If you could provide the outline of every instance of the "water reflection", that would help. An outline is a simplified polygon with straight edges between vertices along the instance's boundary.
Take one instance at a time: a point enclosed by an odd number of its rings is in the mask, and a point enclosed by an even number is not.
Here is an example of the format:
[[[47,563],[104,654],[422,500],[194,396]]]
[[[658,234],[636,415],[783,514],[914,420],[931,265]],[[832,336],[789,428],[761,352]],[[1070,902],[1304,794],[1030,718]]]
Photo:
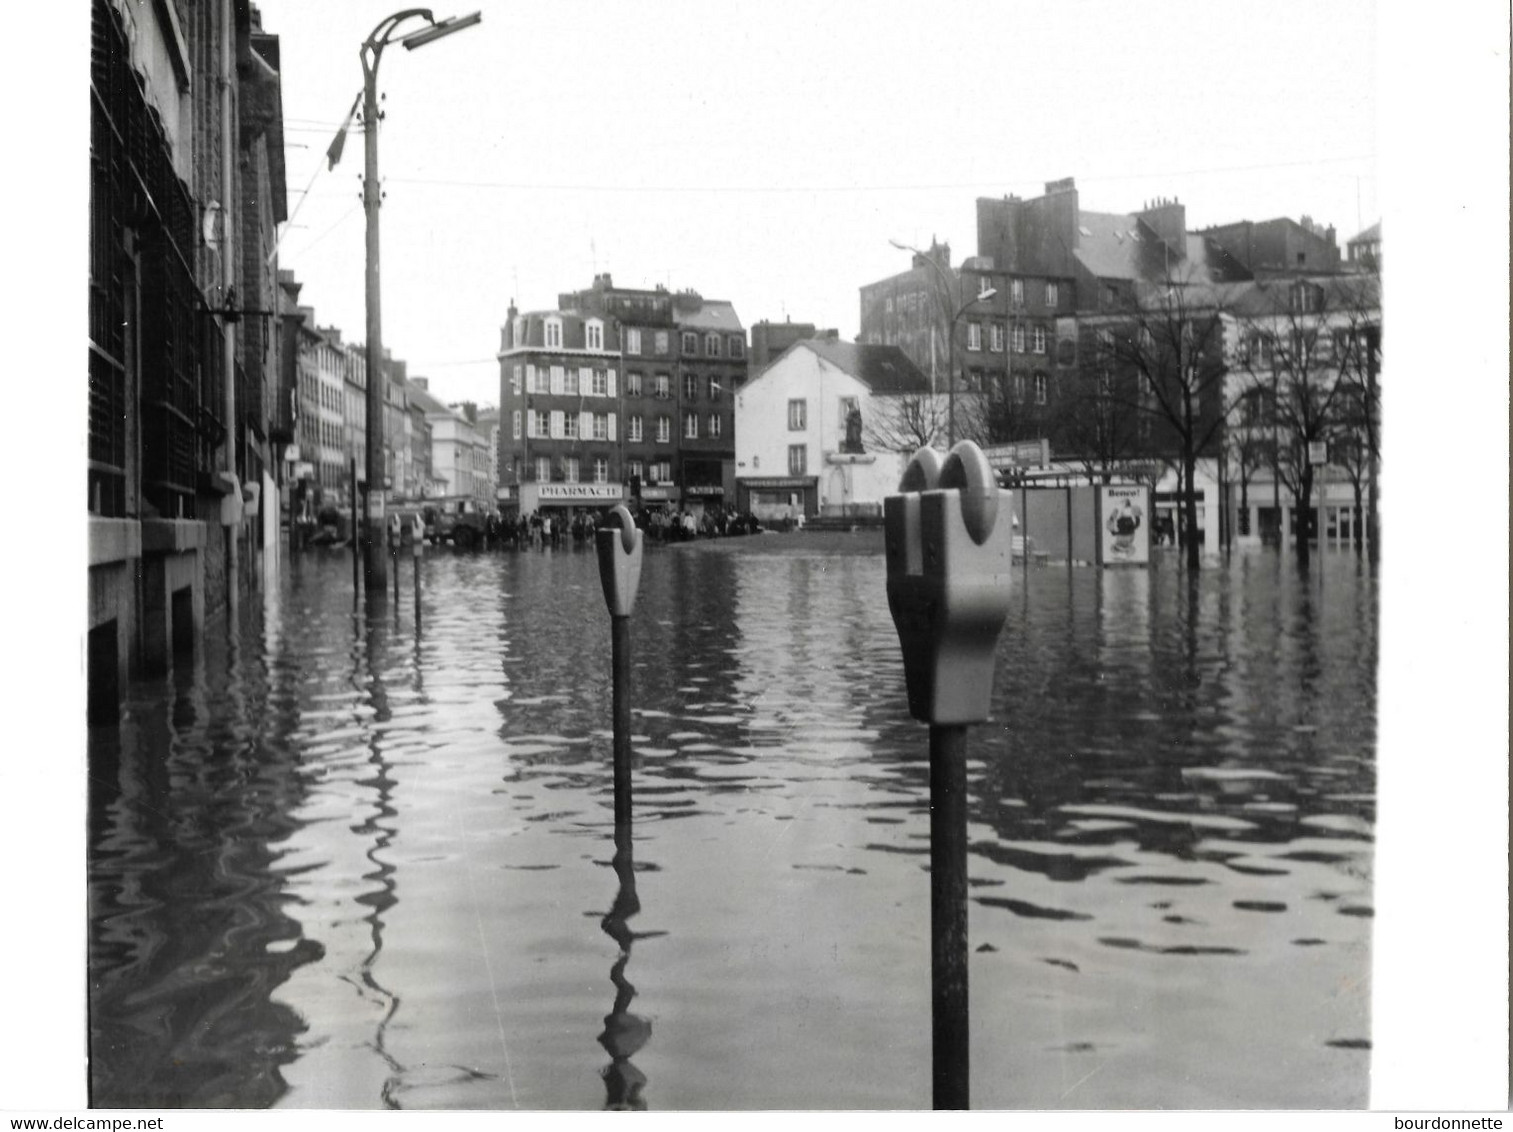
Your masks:
[[[615,999],[597,1041],[611,1057],[611,1063],[602,1070],[606,1091],[605,1109],[645,1111],[647,1104],[643,1092],[647,1083],[646,1077],[630,1060],[649,1041],[652,1031],[651,1021],[628,1008],[638,992],[625,975],[635,940],[666,934],[657,931],[637,933],[630,928],[629,921],[642,910],[636,889],[632,826],[628,822],[616,826],[613,865],[619,884],[613,904],[601,922],[601,929],[616,942],[619,951],[610,971],[610,980],[615,988]]]
[[[527,554],[428,555],[415,610],[353,611],[346,557],[306,555],[246,618],[239,649],[209,650],[188,669],[136,690],[118,740],[100,735],[91,750],[91,1070],[97,1104],[576,1109],[645,1105],[651,1077],[658,1109],[923,1108],[930,1102],[927,731],[909,718],[880,556],[803,551],[804,539],[774,537],[650,551],[631,631],[636,831],[603,860],[614,830],[609,637],[594,555],[564,548]],[[1374,805],[1375,577],[1351,557],[1320,554],[1307,576],[1269,554],[1189,577],[1184,571],[1016,570],[1016,595],[999,649],[993,723],[972,730],[968,760],[973,1099],[979,1107],[1330,1107],[1365,1103]],[[642,902],[669,933],[629,967]],[[608,914],[604,909],[607,862],[618,883]]]

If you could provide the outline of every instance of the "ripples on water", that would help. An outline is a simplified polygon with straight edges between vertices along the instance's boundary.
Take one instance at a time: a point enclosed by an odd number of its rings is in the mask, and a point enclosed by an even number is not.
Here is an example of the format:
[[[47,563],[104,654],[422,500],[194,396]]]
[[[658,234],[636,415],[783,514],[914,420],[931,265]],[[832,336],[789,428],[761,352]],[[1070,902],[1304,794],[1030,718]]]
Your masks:
[[[93,1103],[97,1105],[466,1108],[920,1108],[930,1106],[927,731],[908,717],[880,555],[807,553],[804,535],[649,550],[632,629],[636,824],[631,841],[614,841],[607,617],[591,552],[427,557],[419,619],[405,561],[399,599],[374,621],[353,607],[349,558],[307,554],[246,618],[237,645],[213,639],[188,672],[134,688],[120,732],[92,736],[90,963]],[[1375,582],[1353,557],[1324,555],[1306,580],[1271,555],[1239,558],[1190,582],[1168,556],[1150,573],[1041,568],[1015,574],[1014,601],[999,650],[994,722],[973,729],[969,745],[972,1099],[977,1108],[1363,1107],[1367,1093],[1376,640]]]

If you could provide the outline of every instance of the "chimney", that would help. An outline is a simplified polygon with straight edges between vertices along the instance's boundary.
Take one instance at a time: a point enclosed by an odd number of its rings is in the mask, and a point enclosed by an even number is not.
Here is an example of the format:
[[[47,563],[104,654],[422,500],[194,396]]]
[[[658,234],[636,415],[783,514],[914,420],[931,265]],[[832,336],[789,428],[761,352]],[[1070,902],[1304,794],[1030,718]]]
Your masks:
[[[409,379],[409,384],[424,391],[429,392],[428,381],[427,377],[418,376]]]

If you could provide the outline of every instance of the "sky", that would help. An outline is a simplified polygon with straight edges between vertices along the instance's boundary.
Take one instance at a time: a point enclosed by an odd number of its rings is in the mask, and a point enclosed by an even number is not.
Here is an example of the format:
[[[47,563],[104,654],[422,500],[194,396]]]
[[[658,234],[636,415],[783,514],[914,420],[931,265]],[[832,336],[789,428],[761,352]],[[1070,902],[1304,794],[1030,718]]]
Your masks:
[[[745,325],[788,318],[857,335],[860,286],[907,268],[909,256],[889,244],[949,240],[956,262],[975,253],[975,200],[981,196],[1039,196],[1046,181],[1075,177],[1084,209],[1125,213],[1160,195],[1185,202],[1190,229],[1235,220],[1307,215],[1336,227],[1340,244],[1377,218],[1375,14],[1370,2],[1300,3],[1207,3],[1109,3],[1097,0],[1035,4],[834,0],[824,5],[777,2],[505,3],[465,0],[436,18],[482,9],[481,24],[414,51],[387,48],[377,70],[385,115],[380,130],[383,343],[445,398],[497,402],[499,330],[510,302],[536,310],[608,271],[619,286],[685,288],[732,302]],[[395,7],[392,0],[262,0],[263,28],[280,37],[290,212],[279,258],[305,285],[300,299],[352,341],[365,338],[363,140],[354,130],[339,164],[328,172],[324,153],[363,82],[357,47]]]

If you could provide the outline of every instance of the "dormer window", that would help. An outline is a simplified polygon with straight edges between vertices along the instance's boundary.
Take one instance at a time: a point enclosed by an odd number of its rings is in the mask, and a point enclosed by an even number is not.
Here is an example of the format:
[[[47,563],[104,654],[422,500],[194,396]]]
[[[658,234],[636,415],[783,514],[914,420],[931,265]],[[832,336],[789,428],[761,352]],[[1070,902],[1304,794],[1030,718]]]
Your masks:
[[[602,321],[597,319],[589,319],[585,325],[586,348],[592,350],[603,350],[604,329]]]
[[[562,348],[562,323],[559,317],[550,317],[545,320],[544,327],[544,345],[549,348]]]

